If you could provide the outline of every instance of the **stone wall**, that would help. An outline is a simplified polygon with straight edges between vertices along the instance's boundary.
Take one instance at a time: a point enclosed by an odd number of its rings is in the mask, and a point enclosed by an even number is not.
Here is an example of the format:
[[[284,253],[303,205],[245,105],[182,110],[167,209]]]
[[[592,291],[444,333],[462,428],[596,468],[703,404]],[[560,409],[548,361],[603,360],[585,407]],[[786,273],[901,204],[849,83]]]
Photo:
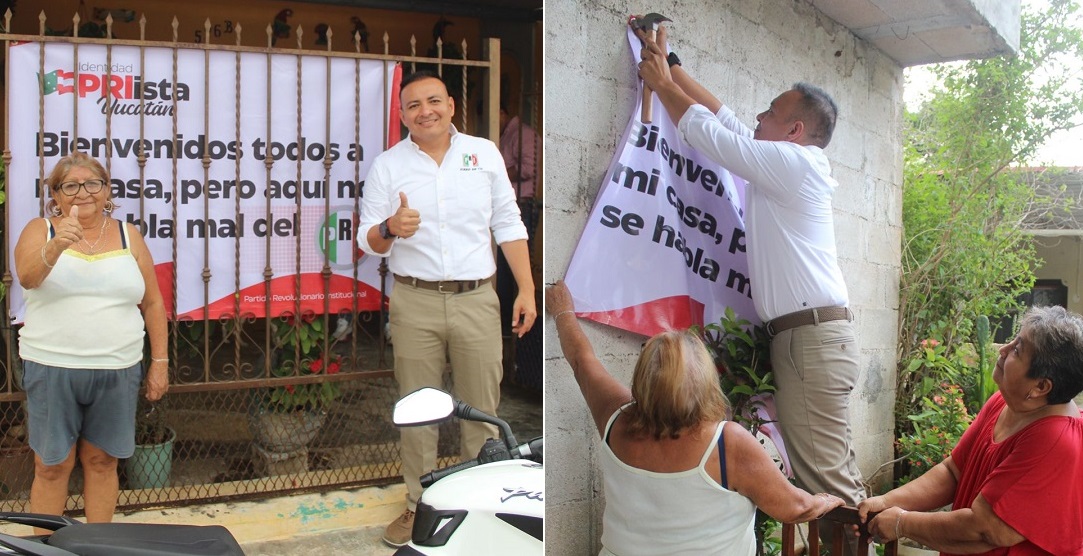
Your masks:
[[[625,22],[630,10],[658,9],[674,20],[669,41],[689,71],[748,122],[794,82],[805,81],[822,86],[834,96],[841,110],[833,142],[827,150],[840,186],[834,199],[838,248],[857,319],[864,371],[852,401],[852,419],[860,465],[867,476],[892,457],[895,347],[900,260],[902,156],[901,152],[902,68],[822,14],[806,0],[723,0],[716,2],[676,2],[662,6],[647,7],[608,0],[592,2],[553,0],[546,2],[545,44],[546,68],[546,283],[563,276],[606,170],[635,103],[637,76],[625,39]],[[597,554],[604,500],[596,464],[598,437],[569,367],[562,358],[552,319],[546,319],[545,427],[547,440],[547,554]],[[604,365],[623,381],[628,381],[643,337],[591,323],[583,325]]]

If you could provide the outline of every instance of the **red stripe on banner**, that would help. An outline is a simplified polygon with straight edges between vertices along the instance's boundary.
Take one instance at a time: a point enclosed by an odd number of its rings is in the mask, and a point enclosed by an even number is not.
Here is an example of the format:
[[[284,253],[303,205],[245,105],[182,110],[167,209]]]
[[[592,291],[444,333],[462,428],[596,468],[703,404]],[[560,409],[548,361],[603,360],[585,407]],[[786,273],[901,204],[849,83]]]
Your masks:
[[[321,273],[301,274],[301,297],[300,314],[332,314],[354,310],[353,287],[354,279],[339,275],[331,275],[328,287],[330,298],[325,312],[324,279]],[[297,310],[296,294],[297,282],[295,275],[276,278],[270,282],[270,317],[296,314]],[[267,317],[266,289],[263,283],[247,287],[236,295],[240,300],[240,314],[257,318]],[[379,290],[357,280],[357,311],[376,311],[381,307]],[[235,316],[237,305],[233,295],[208,303],[208,318],[214,319]],[[202,307],[183,314],[179,318],[199,320],[204,319]]]
[[[161,263],[154,266],[158,286],[163,298],[163,303],[167,317],[171,319],[174,317],[175,305],[175,301],[172,290],[174,271],[174,264],[171,262],[167,263]]]
[[[686,329],[693,325],[703,326],[704,305],[687,295],[663,298],[624,308],[608,311],[576,313],[580,317],[647,336],[652,336],[665,331]]]
[[[402,74],[402,64],[400,63],[395,66],[393,74],[390,104],[389,110],[388,148],[398,143],[401,139],[401,106],[400,97]]]

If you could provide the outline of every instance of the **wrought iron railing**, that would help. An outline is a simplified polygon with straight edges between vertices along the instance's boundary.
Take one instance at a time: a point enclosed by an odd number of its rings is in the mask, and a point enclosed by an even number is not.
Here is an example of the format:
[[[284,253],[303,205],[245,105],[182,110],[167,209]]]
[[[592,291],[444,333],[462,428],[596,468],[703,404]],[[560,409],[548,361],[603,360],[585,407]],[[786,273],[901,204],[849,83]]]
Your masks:
[[[336,312],[329,309],[331,269],[325,252],[322,269],[324,311],[302,310],[299,295],[294,310],[274,315],[268,294],[263,319],[242,310],[239,299],[242,284],[235,282],[236,305],[213,319],[205,303],[202,319],[171,319],[169,329],[170,393],[153,407],[139,408],[139,427],[160,419],[173,431],[172,455],[153,461],[149,472],[122,465],[120,508],[175,505],[300,490],[391,482],[398,479],[398,446],[389,413],[398,394],[389,363],[393,346],[385,335],[386,303],[374,311],[358,309],[357,261],[353,261],[353,307]],[[480,83],[488,127],[477,134],[497,139],[499,88],[500,47],[497,39],[486,39],[481,59],[469,59],[466,41],[461,44],[462,59],[418,56],[412,39],[409,54],[392,54],[388,34],[383,35],[383,53],[362,52],[360,35],[351,36],[354,52],[333,52],[334,32],[327,29],[325,51],[301,49],[302,30],[298,28],[296,48],[275,47],[270,24],[266,29],[267,47],[241,46],[242,25],[234,26],[235,44],[212,44],[211,21],[205,23],[206,43],[179,43],[176,18],[172,23],[172,41],[146,41],[146,18],[139,19],[140,41],[46,36],[43,12],[38,35],[0,34],[8,56],[14,43],[70,45],[77,59],[81,47],[128,47],[173,50],[173,76],[177,71],[177,55],[181,50],[226,51],[241,55],[254,53],[268,56],[266,88],[271,88],[271,56],[286,55],[297,58],[297,131],[307,106],[301,81],[301,58],[326,57],[328,69],[333,59],[376,60],[385,65],[404,64],[407,72],[427,63],[443,75],[461,72],[461,90],[450,92],[463,101],[455,125],[469,131],[468,83]],[[20,388],[21,366],[17,348],[18,326],[4,324],[0,330],[0,510],[26,510],[34,464],[25,435],[25,395]],[[268,425],[262,417],[275,393],[304,391],[317,391],[325,404],[289,432],[283,423]],[[4,204],[0,272],[5,292],[13,285],[10,250],[20,230],[11,230],[10,203]],[[271,264],[272,236],[267,233],[265,279],[268,287],[273,275],[296,273],[300,292],[301,241],[292,241],[295,267],[278,269]],[[283,333],[314,332],[320,360],[311,358],[299,343],[283,342]],[[203,239],[203,300],[210,300],[207,285],[216,274],[229,274],[208,261],[209,243]],[[371,116],[357,109],[349,122],[338,121],[324,113],[324,129],[352,124],[355,137]],[[441,432],[440,457],[458,453],[457,431],[451,425]],[[11,167],[11,134],[35,132],[27,129],[12,130],[5,110],[3,163]],[[75,471],[67,509],[79,514],[82,504],[79,470]],[[240,277],[240,264],[250,255],[234,242],[232,277]],[[174,159],[172,176],[161,181],[172,190],[174,217],[179,183]],[[213,113],[206,99],[202,115],[205,127],[222,115]],[[79,137],[78,103],[73,101],[72,140]],[[145,183],[146,152],[139,151],[139,187]],[[277,164],[292,164],[286,158],[276,161],[266,158],[266,182]],[[380,297],[386,292],[387,265],[380,265]],[[142,222],[147,215],[142,195],[133,211]],[[242,78],[238,70],[231,83],[239,102]],[[385,149],[392,115],[382,113]],[[181,248],[174,233],[172,250],[174,266]],[[211,162],[204,144],[204,185]],[[353,183],[362,184],[360,165],[354,164]],[[203,215],[211,215],[209,195],[203,195]],[[329,178],[332,161],[324,157],[325,184]],[[46,176],[44,157],[39,157],[38,177]],[[112,147],[107,140],[104,164],[110,165]],[[235,219],[241,214],[239,195],[232,206]],[[106,138],[112,134],[111,116],[106,115]],[[106,19],[106,37],[111,37],[112,15]],[[4,18],[4,30],[11,30],[11,11]],[[323,208],[325,217],[333,211],[328,197]],[[353,211],[357,215],[360,195],[353,195]],[[271,115],[271,91],[267,92],[268,123]],[[177,292],[176,275],[166,291]],[[328,70],[324,87],[329,92],[332,85]],[[10,299],[5,296],[3,308],[10,315]],[[176,140],[178,122],[175,111],[172,124]],[[44,110],[36,132],[44,130]],[[79,21],[76,15],[73,28],[78,36]],[[237,136],[241,122],[233,121]],[[44,214],[44,195],[38,209]],[[240,162],[235,173],[240,183]]]

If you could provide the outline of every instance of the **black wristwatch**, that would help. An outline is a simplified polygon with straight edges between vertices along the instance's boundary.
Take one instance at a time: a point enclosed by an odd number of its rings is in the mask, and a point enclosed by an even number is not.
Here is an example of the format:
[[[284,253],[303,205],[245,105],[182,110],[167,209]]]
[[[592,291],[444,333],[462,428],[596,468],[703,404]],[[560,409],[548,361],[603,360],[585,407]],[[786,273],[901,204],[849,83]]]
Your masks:
[[[385,219],[379,226],[379,230],[380,236],[384,239],[389,239],[397,237],[390,231],[388,224],[389,219]]]
[[[671,51],[668,55],[667,60],[669,67],[673,67],[675,65],[681,65],[681,61],[674,51]]]

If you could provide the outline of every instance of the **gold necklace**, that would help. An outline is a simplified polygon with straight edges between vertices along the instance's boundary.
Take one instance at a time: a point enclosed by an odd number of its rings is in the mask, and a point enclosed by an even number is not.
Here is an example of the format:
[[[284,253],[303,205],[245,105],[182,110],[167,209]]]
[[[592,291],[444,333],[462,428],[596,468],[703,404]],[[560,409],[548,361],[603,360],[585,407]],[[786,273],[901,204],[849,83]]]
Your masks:
[[[104,236],[104,232],[107,222],[107,218],[103,218],[102,226],[99,231],[99,236],[95,242],[91,245],[86,239],[86,237],[82,238],[82,242],[87,246],[87,254],[92,255],[96,253],[97,246],[98,246]]]

